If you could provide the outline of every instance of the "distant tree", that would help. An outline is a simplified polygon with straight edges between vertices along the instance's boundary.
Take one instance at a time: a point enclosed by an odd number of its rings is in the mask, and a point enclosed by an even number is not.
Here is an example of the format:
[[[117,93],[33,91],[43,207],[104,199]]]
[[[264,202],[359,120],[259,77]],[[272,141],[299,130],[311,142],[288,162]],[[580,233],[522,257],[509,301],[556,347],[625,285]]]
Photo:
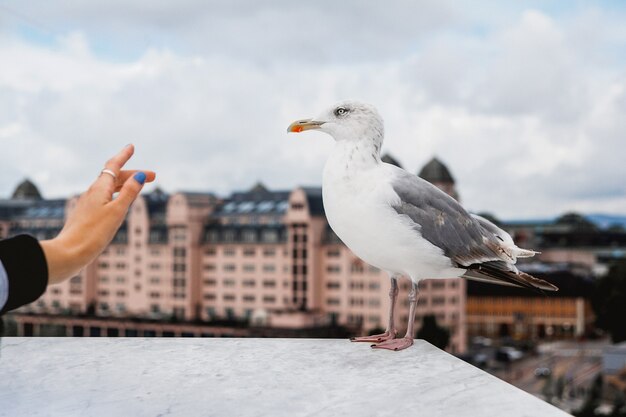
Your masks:
[[[96,314],[96,305],[95,301],[92,301],[88,303],[86,311],[86,315],[89,316],[95,316]]]
[[[416,337],[427,341],[440,349],[444,349],[448,346],[450,338],[450,333],[447,329],[442,327],[437,324],[436,319],[434,315],[425,315],[423,318],[422,325],[420,329],[417,333]]]
[[[562,400],[565,389],[565,379],[563,375],[562,375],[558,377],[559,378],[555,381],[554,392],[554,393],[557,399]]]
[[[612,264],[607,275],[597,280],[595,284],[594,292],[592,296],[592,305],[596,315],[596,326],[609,332],[614,343],[616,343],[626,340],[626,327],[623,320],[626,315],[626,261],[622,260]]]
[[[600,404],[602,392],[603,384],[602,374],[599,374],[594,380],[587,396],[581,408],[573,413],[577,417],[595,417],[596,413],[595,411]]]
[[[624,396],[624,394],[620,392],[616,392],[615,398],[614,399],[612,411],[609,415],[611,417],[626,417],[626,402]]]
[[[554,400],[554,398],[556,394],[556,386],[555,382],[552,377],[552,375],[549,375],[546,379],[543,387],[541,391],[541,392],[544,397],[545,401],[552,404]]]

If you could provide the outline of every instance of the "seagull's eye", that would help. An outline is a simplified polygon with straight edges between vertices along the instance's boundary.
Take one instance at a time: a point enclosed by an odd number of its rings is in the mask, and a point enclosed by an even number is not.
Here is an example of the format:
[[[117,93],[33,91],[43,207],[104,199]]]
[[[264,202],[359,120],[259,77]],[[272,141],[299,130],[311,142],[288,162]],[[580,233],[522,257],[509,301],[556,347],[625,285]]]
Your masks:
[[[337,116],[343,116],[347,114],[348,112],[348,110],[346,108],[342,107],[337,107],[339,108],[335,109],[334,114]]]

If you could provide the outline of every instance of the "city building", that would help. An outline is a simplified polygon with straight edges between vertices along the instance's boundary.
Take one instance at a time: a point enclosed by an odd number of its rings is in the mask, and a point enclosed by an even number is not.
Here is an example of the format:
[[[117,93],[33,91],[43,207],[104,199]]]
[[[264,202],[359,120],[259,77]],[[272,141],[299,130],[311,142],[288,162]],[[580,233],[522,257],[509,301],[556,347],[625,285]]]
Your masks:
[[[387,325],[389,279],[386,273],[366,264],[354,255],[331,230],[325,218],[320,187],[305,187],[276,191],[257,183],[251,189],[222,198],[211,193],[181,192],[168,194],[158,189],[141,195],[133,205],[124,223],[107,249],[78,275],[63,283],[51,286],[39,300],[18,310],[12,317],[17,325],[16,333],[25,335],[54,333],[63,335],[190,336],[261,336],[302,335],[301,330],[341,326],[354,335],[380,331]],[[450,352],[465,352],[468,334],[501,334],[507,329],[511,335],[535,337],[554,332],[565,337],[578,334],[591,320],[588,303],[578,292],[561,292],[555,299],[526,291],[523,295],[458,279],[421,281],[416,323],[419,329],[423,315],[435,315],[439,324],[449,329],[451,334]],[[65,217],[74,208],[76,197],[65,200],[45,200],[32,182],[26,180],[18,186],[10,199],[0,200],[0,239],[25,232],[45,240],[60,232]],[[541,249],[545,260],[564,260],[554,255],[557,250],[570,250],[567,260],[578,262],[581,269],[592,262],[595,269],[607,248],[594,247],[592,260],[587,247],[574,245],[547,232],[549,224],[511,223],[500,226],[512,231],[518,242]],[[434,157],[418,174],[458,199],[453,177],[447,167]],[[401,282],[396,323],[401,326],[408,320],[408,280]],[[616,238],[605,240],[595,235],[593,242],[612,244],[623,235],[615,231]],[[556,223],[556,230],[578,231]],[[386,161],[400,165],[393,157],[386,155]]]
[[[548,264],[538,262],[521,265],[523,270],[558,286],[560,291],[548,295],[522,288],[494,285],[473,281],[467,282],[467,329],[468,337],[483,336],[494,338],[509,337],[519,340],[559,339],[580,337],[591,332],[595,318],[588,298],[593,286],[593,275],[590,268],[573,268],[568,264]]]

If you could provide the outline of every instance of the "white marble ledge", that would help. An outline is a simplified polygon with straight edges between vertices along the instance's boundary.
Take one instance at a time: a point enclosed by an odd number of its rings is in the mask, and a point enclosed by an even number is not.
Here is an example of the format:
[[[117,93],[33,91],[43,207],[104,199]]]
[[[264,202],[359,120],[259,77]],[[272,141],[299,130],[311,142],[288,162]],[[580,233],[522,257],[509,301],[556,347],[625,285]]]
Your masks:
[[[343,340],[295,339],[189,339],[95,338],[3,338],[0,347],[0,416],[217,416],[240,417],[249,416],[288,417],[309,416],[455,416],[506,417],[568,416],[564,412],[420,340],[410,349],[399,352],[372,350],[368,344],[358,344]]]

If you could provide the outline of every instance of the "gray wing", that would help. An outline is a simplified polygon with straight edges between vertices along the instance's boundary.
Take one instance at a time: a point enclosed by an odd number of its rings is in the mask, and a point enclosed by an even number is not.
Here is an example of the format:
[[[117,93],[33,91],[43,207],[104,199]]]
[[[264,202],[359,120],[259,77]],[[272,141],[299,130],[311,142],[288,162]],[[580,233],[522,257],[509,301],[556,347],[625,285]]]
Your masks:
[[[454,262],[461,266],[468,266],[472,264],[500,260],[508,260],[502,253],[496,237],[491,233],[487,233],[480,223],[473,217],[454,199],[425,180],[401,170],[395,170],[396,175],[392,181],[391,185],[400,198],[400,203],[393,206],[397,213],[408,216],[415,224],[423,238],[443,250],[444,254]]]
[[[514,259],[502,243],[513,243],[511,238],[503,231],[482,217],[470,215],[458,202],[433,185],[418,177],[396,168],[396,175],[391,183],[394,190],[400,198],[400,202],[393,206],[397,213],[409,217],[423,238],[443,250],[444,254],[459,266],[467,268],[466,278],[493,283],[523,287],[538,290],[554,291],[559,289],[548,282],[519,271],[514,264]],[[535,253],[531,251],[521,250],[525,253]]]

